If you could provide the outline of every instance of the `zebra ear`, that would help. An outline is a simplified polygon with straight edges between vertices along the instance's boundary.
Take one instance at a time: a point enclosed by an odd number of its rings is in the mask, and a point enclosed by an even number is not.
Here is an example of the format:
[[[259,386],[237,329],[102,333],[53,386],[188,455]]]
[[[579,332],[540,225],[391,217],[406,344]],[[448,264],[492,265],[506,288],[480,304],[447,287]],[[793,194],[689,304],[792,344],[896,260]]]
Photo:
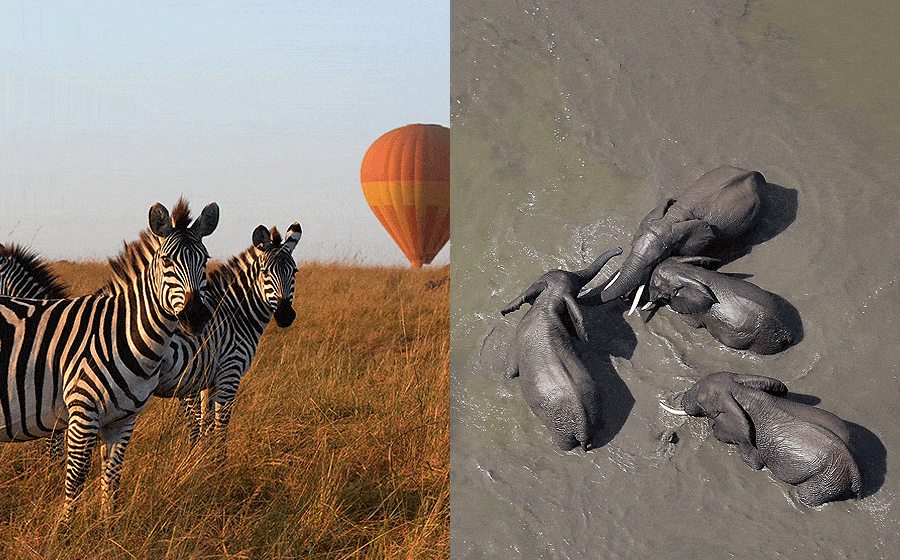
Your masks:
[[[285,240],[282,246],[282,250],[286,250],[289,254],[292,252],[300,239],[302,234],[302,229],[299,223],[296,222],[290,226],[287,231]]]
[[[260,225],[253,231],[252,241],[254,246],[261,250],[266,251],[271,247],[271,236],[269,230],[264,225]]]
[[[150,230],[156,235],[160,237],[167,237],[171,232],[173,228],[167,208],[160,203],[156,203],[151,208],[149,214],[149,222]]]
[[[219,209],[217,203],[211,201],[203,210],[200,215],[189,228],[202,238],[210,234],[216,229],[219,218]]]

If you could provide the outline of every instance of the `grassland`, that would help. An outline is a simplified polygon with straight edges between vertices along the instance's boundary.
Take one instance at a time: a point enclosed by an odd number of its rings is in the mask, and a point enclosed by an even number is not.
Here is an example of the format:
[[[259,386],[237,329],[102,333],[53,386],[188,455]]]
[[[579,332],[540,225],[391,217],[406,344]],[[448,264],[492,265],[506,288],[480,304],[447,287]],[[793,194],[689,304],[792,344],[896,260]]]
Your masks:
[[[209,449],[190,449],[178,402],[154,398],[141,415],[127,452],[116,514],[106,522],[99,517],[98,454],[84,497],[69,527],[59,525],[64,477],[63,463],[48,460],[42,441],[0,445],[0,558],[136,558],[140,559],[223,558],[337,558],[400,559],[449,557],[448,412],[449,322],[448,267],[418,270],[307,263],[299,265],[294,306],[299,315],[292,326],[283,330],[271,323],[263,337],[253,366],[241,384],[229,430],[227,459],[220,464]],[[104,263],[54,263],[54,267],[75,294],[89,293],[101,285],[109,273]]]

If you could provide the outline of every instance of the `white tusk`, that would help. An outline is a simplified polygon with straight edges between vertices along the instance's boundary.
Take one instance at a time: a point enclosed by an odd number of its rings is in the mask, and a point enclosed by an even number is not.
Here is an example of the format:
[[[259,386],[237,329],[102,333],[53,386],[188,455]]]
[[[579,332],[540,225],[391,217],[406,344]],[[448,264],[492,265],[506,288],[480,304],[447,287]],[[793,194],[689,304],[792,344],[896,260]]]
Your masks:
[[[619,276],[621,271],[617,270],[615,274],[612,277],[603,287],[603,290],[607,288],[611,285],[617,280]]]
[[[628,316],[631,316],[636,309],[638,305],[641,296],[646,285],[640,285],[637,290],[631,307],[628,313]]]
[[[660,401],[659,404],[664,410],[674,415],[681,416],[689,416],[684,410],[676,409],[667,406],[664,402]]]
[[[645,311],[652,308],[655,304],[655,302],[653,301],[649,301],[640,309],[643,311]]]

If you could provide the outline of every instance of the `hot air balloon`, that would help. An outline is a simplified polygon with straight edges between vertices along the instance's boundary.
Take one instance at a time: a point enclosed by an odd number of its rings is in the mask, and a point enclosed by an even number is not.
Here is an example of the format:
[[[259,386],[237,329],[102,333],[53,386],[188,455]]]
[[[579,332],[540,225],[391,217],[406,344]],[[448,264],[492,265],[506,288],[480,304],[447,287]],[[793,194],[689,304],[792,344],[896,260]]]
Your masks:
[[[417,268],[429,263],[449,240],[450,218],[449,174],[449,128],[433,124],[411,124],[385,133],[369,147],[362,161],[360,176],[363,193],[373,212],[413,266]]]

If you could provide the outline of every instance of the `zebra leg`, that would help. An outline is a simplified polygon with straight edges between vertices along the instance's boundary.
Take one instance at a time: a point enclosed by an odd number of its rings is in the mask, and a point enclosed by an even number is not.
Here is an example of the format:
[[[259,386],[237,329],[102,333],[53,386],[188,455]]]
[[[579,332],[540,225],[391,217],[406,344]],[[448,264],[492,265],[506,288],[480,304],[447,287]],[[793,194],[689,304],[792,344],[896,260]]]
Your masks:
[[[188,426],[190,444],[191,448],[195,447],[201,436],[202,420],[201,400],[198,394],[192,394],[180,399],[186,422]]]
[[[211,434],[214,423],[214,402],[210,395],[210,389],[204,389],[199,396],[200,400],[199,409],[200,411],[201,437],[206,437]]]
[[[120,479],[120,472],[125,453],[126,447],[131,436],[135,425],[136,415],[130,415],[100,429],[102,469],[101,476],[101,487],[102,493],[101,512],[103,517],[107,518],[114,510]]]
[[[212,441],[213,445],[215,445],[219,460],[223,461],[227,458],[226,436],[231,414],[233,402],[233,397],[225,401],[215,400],[215,423],[212,429],[213,436]]]
[[[54,461],[61,459],[65,450],[65,442],[66,434],[65,430],[54,430],[47,439],[47,446],[46,451],[49,458]]]
[[[74,505],[83,490],[85,480],[90,469],[93,447],[96,440],[99,428],[95,410],[79,410],[73,413],[70,409],[71,414],[66,433],[68,452],[66,464],[65,499],[63,521],[68,523]]]

